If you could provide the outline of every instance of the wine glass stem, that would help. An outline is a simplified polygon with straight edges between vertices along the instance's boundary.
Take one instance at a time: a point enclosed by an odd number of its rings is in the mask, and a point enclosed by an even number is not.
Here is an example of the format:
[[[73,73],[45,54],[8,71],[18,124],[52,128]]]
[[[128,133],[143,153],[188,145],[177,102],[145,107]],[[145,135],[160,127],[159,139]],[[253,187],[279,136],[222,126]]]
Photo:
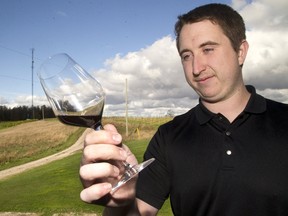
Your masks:
[[[127,162],[126,161],[122,161],[123,165],[125,168],[125,170],[133,169],[133,166]]]
[[[127,162],[126,161],[122,161],[122,163],[125,169],[125,171],[128,171],[130,173],[135,173],[138,171],[134,168],[133,167],[133,166]],[[95,128],[96,132],[98,130],[102,130],[104,129],[101,123],[99,126]]]

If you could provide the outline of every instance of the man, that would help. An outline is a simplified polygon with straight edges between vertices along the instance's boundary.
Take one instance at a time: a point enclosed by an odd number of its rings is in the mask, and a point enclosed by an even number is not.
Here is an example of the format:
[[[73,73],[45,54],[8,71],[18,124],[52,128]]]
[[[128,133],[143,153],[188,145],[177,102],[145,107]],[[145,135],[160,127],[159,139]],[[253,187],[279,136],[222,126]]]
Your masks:
[[[87,202],[107,205],[104,215],[155,215],[169,195],[174,215],[198,215],[244,216],[288,215],[288,106],[277,102],[266,99],[256,93],[254,87],[244,85],[242,73],[242,69],[248,49],[248,43],[245,36],[245,27],[242,17],[235,11],[228,6],[220,4],[210,4],[196,8],[188,13],[181,16],[175,26],[177,46],[182,62],[187,82],[200,95],[199,104],[186,113],[159,127],[157,132],[152,139],[144,155],[145,160],[152,157],[156,159],[151,165],[140,173],[138,179],[130,182],[114,193],[110,194],[111,184],[107,179],[116,178],[119,174],[119,169],[108,161],[115,160],[125,160],[133,164],[137,163],[135,158],[126,146],[119,146],[122,139],[113,125],[107,125],[103,131],[97,131],[87,135],[80,174],[85,189],[81,192],[81,199]]]

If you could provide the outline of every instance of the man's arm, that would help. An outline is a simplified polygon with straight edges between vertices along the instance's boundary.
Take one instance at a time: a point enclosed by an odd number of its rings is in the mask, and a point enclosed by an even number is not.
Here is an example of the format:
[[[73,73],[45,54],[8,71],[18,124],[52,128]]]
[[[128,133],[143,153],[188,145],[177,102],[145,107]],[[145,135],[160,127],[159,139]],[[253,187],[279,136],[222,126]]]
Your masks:
[[[157,215],[158,209],[139,199],[136,199],[136,200],[138,211],[139,212],[141,216],[153,216]]]

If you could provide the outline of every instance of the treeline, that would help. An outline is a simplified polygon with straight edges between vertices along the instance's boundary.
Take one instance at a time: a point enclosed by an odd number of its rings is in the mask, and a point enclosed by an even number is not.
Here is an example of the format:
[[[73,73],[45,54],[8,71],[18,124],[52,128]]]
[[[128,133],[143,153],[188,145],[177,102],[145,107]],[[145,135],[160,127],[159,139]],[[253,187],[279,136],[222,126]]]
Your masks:
[[[37,119],[50,118],[54,118],[55,116],[51,107],[43,106],[34,106],[32,110],[32,106],[28,107],[29,106],[20,106],[12,108],[9,108],[5,106],[0,106],[0,122],[3,121],[16,121],[30,119]]]

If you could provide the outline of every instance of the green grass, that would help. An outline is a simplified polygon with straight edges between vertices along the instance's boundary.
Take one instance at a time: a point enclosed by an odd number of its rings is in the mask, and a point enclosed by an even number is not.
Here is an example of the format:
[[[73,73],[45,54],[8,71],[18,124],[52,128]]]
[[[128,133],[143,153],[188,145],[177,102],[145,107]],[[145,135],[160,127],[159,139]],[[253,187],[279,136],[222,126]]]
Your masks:
[[[0,212],[32,212],[41,213],[44,215],[52,215],[53,213],[76,212],[80,213],[83,212],[91,212],[98,213],[102,212],[101,208],[83,203],[78,196],[82,187],[79,180],[78,175],[79,164],[81,155],[79,153],[58,161],[34,169],[0,182]]]
[[[3,129],[16,126],[20,124],[27,123],[34,121],[37,121],[35,120],[29,119],[29,120],[13,121],[5,121],[1,122],[0,120],[0,130]]]
[[[33,156],[16,158],[15,159],[8,161],[10,162],[2,163],[0,165],[0,171],[23,164],[40,159],[47,156],[52,155],[56,153],[66,149],[76,142],[79,137],[81,136],[85,129],[86,128],[79,128],[74,132],[76,133],[71,134],[67,139],[58,145],[52,148],[43,148],[45,149],[41,151],[36,154],[31,155]],[[44,147],[47,145],[40,145],[40,144],[38,145]]]
[[[15,176],[5,180],[0,181],[0,212],[30,212],[41,213],[41,215],[51,215],[55,213],[69,213],[73,212],[78,214],[85,213],[95,213],[100,215],[104,207],[84,203],[80,200],[79,195],[82,188],[78,175],[79,169],[79,165],[81,154],[79,153],[71,156],[34,169]],[[144,139],[140,140],[133,140],[126,142],[139,161],[142,161],[142,157],[147,145],[149,139]],[[163,216],[168,216],[172,215],[170,206],[168,200],[160,211],[158,215]]]

